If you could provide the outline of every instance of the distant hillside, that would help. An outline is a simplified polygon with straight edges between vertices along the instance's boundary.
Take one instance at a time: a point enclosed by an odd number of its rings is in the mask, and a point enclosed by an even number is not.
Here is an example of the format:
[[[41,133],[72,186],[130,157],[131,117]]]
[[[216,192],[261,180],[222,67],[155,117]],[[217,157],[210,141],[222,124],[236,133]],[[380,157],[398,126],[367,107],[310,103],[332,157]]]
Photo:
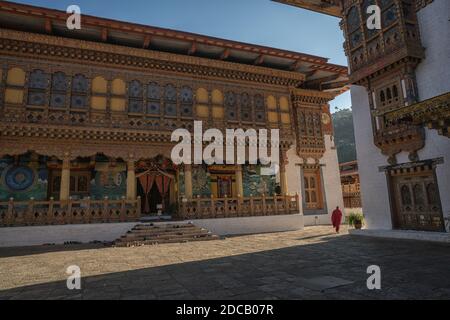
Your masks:
[[[335,142],[337,147],[339,162],[341,163],[353,161],[357,159],[356,153],[355,140],[353,121],[352,112],[350,109],[344,109],[339,111],[338,111],[332,115],[333,119],[334,128],[335,134]]]

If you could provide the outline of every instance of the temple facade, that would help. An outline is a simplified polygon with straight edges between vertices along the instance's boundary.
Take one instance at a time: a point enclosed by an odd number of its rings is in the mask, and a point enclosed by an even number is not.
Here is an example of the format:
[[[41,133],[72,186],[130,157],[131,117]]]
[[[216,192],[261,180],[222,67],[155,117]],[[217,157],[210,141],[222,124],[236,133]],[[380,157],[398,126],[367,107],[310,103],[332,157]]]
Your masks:
[[[330,64],[325,58],[176,31],[82,15],[82,30],[69,30],[66,26],[68,13],[1,1],[0,8],[0,225],[4,227],[137,221],[143,217],[157,214],[169,216],[175,220],[205,220],[267,217],[270,224],[286,230],[310,224],[329,223],[331,208],[343,205],[338,163],[328,102],[347,89],[348,71],[346,67]],[[182,128],[193,131],[194,121],[202,121],[204,129],[279,129],[280,170],[271,176],[261,174],[265,167],[259,164],[227,165],[185,164],[176,166],[170,158],[175,143],[170,140],[172,131]],[[247,231],[252,232],[252,219],[235,220],[248,225]]]
[[[450,232],[450,70],[448,66],[450,62],[450,2],[446,0],[327,0],[315,1],[291,0],[282,2],[342,18],[341,25],[346,38],[344,46],[349,61],[352,101],[363,208],[368,228]],[[378,5],[381,11],[381,29],[369,30],[366,23],[369,16],[367,9],[369,5]]]

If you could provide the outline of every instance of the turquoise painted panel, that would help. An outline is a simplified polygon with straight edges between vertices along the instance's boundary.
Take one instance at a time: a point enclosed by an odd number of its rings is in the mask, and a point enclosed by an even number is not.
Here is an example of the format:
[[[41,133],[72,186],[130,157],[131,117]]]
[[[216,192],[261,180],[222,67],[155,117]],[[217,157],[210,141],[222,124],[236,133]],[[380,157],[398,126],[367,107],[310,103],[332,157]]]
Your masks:
[[[206,166],[194,166],[192,169],[193,196],[195,197],[199,196],[203,198],[207,198],[211,197],[212,192],[211,191],[211,178],[209,174]]]
[[[276,184],[276,175],[271,176],[261,175],[261,165],[249,165],[247,166],[243,166],[243,181],[244,195],[245,197],[256,196],[260,196],[264,194],[269,196],[273,196],[275,192]]]
[[[91,180],[91,198],[95,200],[101,200],[107,196],[111,200],[120,200],[124,196],[126,196],[126,180],[127,176],[125,171],[117,171],[112,170],[108,171],[94,171],[94,179]]]
[[[41,157],[36,161],[32,161],[28,154],[19,158],[19,162],[15,163],[14,158],[6,158],[0,159],[0,201],[7,201],[11,198],[13,198],[17,201],[26,201],[33,197],[37,201],[47,200],[48,182],[48,171],[46,165],[46,157]]]

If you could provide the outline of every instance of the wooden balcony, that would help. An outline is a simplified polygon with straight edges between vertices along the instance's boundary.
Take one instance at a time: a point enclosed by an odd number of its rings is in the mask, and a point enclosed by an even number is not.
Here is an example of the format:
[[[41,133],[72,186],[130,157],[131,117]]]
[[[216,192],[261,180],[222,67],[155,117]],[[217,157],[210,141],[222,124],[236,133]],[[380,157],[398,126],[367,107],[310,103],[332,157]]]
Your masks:
[[[298,214],[300,210],[300,202],[298,194],[295,196],[280,196],[268,197],[264,196],[258,197],[224,198],[200,198],[189,200],[180,201],[179,212],[177,218],[182,219],[204,219],[225,218],[244,217],[267,216]]]
[[[106,198],[103,200],[92,200],[88,199],[82,200],[54,201],[55,200],[45,201],[15,201],[12,199],[7,202],[0,202],[0,227],[34,226],[53,225],[82,224],[103,223],[131,222],[140,220],[141,210],[141,201],[139,197],[137,200],[110,200]]]

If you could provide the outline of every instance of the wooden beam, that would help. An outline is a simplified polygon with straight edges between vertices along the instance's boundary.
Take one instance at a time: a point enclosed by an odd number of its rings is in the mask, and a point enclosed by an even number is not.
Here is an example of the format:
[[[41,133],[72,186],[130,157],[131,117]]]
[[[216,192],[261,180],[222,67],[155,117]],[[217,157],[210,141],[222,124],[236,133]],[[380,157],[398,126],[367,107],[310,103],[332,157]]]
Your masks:
[[[108,30],[107,28],[103,28],[102,30],[101,39],[102,42],[107,42],[108,38]]]
[[[148,49],[151,43],[151,37],[150,35],[146,35],[143,42],[143,47],[144,49]]]
[[[222,60],[224,60],[228,58],[230,54],[230,49],[226,48],[228,49],[225,49],[220,58]]]
[[[297,60],[297,61],[293,63],[290,67],[291,72],[292,71],[296,71],[300,66],[302,62],[301,60]]]
[[[196,53],[195,52],[197,51],[197,46],[195,42],[193,42],[188,52],[188,55],[192,55]]]
[[[50,18],[47,18],[45,21],[45,30],[47,34],[51,34],[53,33],[52,22]]]
[[[256,60],[255,60],[254,64],[257,65],[261,65],[264,61],[264,56],[262,53],[261,56],[260,54]]]

